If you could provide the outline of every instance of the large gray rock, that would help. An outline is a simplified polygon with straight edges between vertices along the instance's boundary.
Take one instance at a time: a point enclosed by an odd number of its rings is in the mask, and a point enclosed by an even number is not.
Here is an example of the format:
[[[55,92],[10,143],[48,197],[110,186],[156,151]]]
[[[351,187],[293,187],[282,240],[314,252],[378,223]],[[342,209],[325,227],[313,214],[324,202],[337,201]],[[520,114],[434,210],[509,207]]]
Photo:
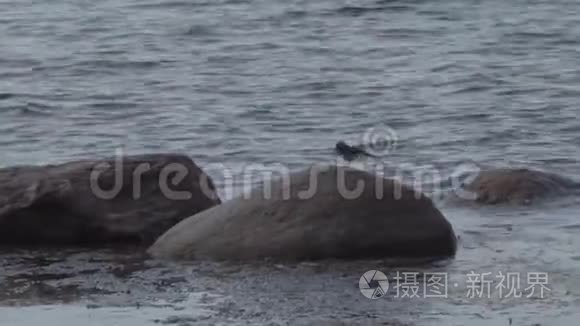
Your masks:
[[[153,154],[97,160],[85,160],[60,165],[38,166],[24,166],[0,169],[0,244],[104,244],[118,242],[150,244],[161,234],[184,218],[220,203],[211,180],[191,159],[183,155],[165,154]]]
[[[527,205],[532,203],[538,200],[556,196],[560,197],[567,194],[570,194],[579,187],[577,183],[558,175],[537,170],[525,169],[495,168],[497,169],[486,169],[472,176],[470,181],[466,182],[461,189],[467,192],[460,192],[459,197],[466,199],[470,199],[483,204],[500,204],[505,203]]]
[[[451,225],[427,197],[391,180],[378,177],[366,172],[344,167],[312,167],[312,168],[269,182],[247,194],[195,215],[179,223],[159,238],[148,251],[153,257],[167,259],[247,260],[269,258],[276,260],[303,260],[331,258],[352,259],[364,258],[419,257],[453,256],[456,250],[456,239]]]

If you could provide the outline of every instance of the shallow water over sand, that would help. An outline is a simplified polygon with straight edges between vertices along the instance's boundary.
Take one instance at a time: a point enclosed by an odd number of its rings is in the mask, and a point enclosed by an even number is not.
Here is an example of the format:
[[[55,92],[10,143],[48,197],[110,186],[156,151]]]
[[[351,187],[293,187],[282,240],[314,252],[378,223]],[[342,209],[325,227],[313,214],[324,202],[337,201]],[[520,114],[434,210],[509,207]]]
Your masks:
[[[0,166],[60,162],[83,157],[109,156],[122,146],[126,153],[183,151],[212,173],[226,197],[223,167],[239,173],[246,165],[282,163],[292,169],[335,159],[331,148],[340,139],[359,143],[368,128],[389,126],[396,133],[397,145],[383,158],[391,166],[405,166],[405,170],[422,170],[434,165],[446,176],[466,162],[496,166],[526,166],[540,168],[580,180],[580,124],[577,119],[580,96],[580,3],[576,1],[455,1],[325,1],[229,1],[75,1],[3,0],[0,5]],[[420,324],[481,325],[512,325],[571,325],[580,318],[580,238],[579,201],[573,198],[524,208],[463,206],[443,201],[438,203],[460,237],[458,256],[452,261],[413,267],[423,272],[449,272],[449,296],[445,299],[364,299],[356,284],[366,270],[380,269],[389,275],[412,268],[372,261],[284,265],[165,264],[133,257],[135,251],[83,250],[3,250],[0,254],[0,324],[23,326],[48,321],[69,325],[216,324],[220,323],[263,324],[311,323],[316,321],[379,322],[395,320]],[[548,273],[550,293],[543,299],[468,299],[465,275],[476,272]]]

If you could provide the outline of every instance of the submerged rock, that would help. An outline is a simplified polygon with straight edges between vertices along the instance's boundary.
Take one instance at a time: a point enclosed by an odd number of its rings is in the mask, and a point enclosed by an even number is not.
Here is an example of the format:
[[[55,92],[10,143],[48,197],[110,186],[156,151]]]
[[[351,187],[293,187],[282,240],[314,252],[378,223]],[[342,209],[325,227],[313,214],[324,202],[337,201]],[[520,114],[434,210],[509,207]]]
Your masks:
[[[518,169],[500,168],[502,169],[491,169],[482,171],[472,176],[470,181],[465,183],[461,189],[467,191],[459,194],[459,198],[475,200],[477,202],[485,204],[499,204],[503,203],[522,204],[530,204],[536,200],[553,196],[559,196],[571,193],[574,188],[578,188],[578,183],[555,174],[522,168]]]
[[[159,238],[148,251],[155,258],[175,259],[246,260],[269,258],[280,260],[309,260],[331,258],[350,259],[404,257],[432,257],[453,256],[456,250],[456,239],[451,225],[426,196],[392,180],[381,178],[366,172],[345,167],[327,166],[316,166],[266,183],[249,193],[195,215],[179,223]]]
[[[85,160],[58,165],[40,166],[24,166],[0,169],[0,244],[104,244],[116,242],[125,242],[149,244],[161,234],[184,218],[220,203],[211,180],[191,159],[183,155],[167,154],[146,155],[121,157],[102,160]]]

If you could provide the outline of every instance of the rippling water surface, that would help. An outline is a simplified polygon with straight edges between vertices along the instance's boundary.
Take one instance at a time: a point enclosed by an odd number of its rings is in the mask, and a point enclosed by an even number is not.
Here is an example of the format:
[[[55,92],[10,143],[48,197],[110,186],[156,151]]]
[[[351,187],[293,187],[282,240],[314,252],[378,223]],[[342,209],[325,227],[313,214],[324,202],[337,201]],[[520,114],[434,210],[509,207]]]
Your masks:
[[[580,99],[580,2],[561,0],[453,0],[301,1],[259,0],[170,1],[0,0],[0,165],[35,164],[114,154],[121,147],[128,153],[171,151],[186,153],[220,180],[220,171],[209,167],[218,162],[238,171],[244,165],[282,163],[292,168],[334,159],[331,148],[340,138],[359,143],[367,129],[389,126],[399,139],[387,159],[418,170],[432,164],[448,171],[467,161],[496,166],[531,166],[580,179],[580,124],[576,118]],[[439,204],[462,240],[456,260],[421,270],[451,273],[450,294],[446,300],[366,300],[355,287],[362,272],[375,268],[395,272],[383,262],[330,263],[326,266],[199,266],[159,267],[153,261],[119,276],[113,272],[133,258],[106,252],[63,255],[8,251],[0,255],[4,270],[0,279],[6,294],[0,303],[38,305],[26,308],[0,308],[0,324],[31,325],[50,318],[68,325],[106,320],[118,325],[219,323],[310,322],[315,319],[353,321],[396,319],[424,324],[495,325],[521,324],[574,325],[580,317],[579,201],[573,200],[525,208],[478,208]],[[545,299],[468,299],[464,282],[469,272],[549,272],[551,293]],[[189,317],[164,319],[164,313]],[[133,295],[119,294],[134,286]]]

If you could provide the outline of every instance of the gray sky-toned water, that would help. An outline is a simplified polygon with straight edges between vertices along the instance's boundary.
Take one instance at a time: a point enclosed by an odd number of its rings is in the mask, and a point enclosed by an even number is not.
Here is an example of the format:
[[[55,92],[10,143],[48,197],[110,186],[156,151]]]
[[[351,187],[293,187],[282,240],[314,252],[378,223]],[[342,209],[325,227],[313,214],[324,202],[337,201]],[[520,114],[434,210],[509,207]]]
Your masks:
[[[420,169],[432,164],[449,173],[466,161],[495,166],[531,166],[580,180],[580,123],[577,118],[580,93],[580,2],[563,0],[413,1],[277,1],[224,0],[212,1],[77,1],[1,0],[0,14],[0,166],[61,162],[82,157],[109,156],[122,147],[126,153],[185,152],[203,167],[219,163],[237,171],[250,164],[283,164],[292,169],[334,159],[332,148],[339,139],[359,143],[370,128],[389,128],[396,134],[397,144],[384,159],[394,166],[405,165]],[[113,279],[106,266],[119,264],[117,255],[104,253],[99,266],[89,268],[92,252],[63,257],[48,265],[27,264],[27,254],[0,253],[4,268],[0,281],[8,294],[0,303],[40,304],[29,308],[0,308],[0,324],[33,325],[46,318],[72,325],[103,319],[119,325],[145,324],[172,314],[194,314],[188,322],[279,323],[337,318],[348,321],[395,319],[436,324],[502,325],[512,318],[515,324],[571,325],[578,318],[580,301],[579,203],[574,199],[527,208],[495,208],[461,207],[444,202],[438,203],[461,237],[458,258],[446,264],[424,267],[424,271],[443,271],[461,283],[469,272],[549,272],[551,292],[545,300],[469,300],[464,283],[450,290],[449,299],[431,302],[367,301],[354,285],[365,271],[379,267],[392,272],[396,269],[372,261],[353,264],[328,263],[330,267],[216,266],[193,266],[193,274],[161,266],[135,270],[130,277]],[[169,305],[158,304],[159,289],[152,279],[164,270],[182,282],[167,282]],[[27,292],[37,274],[58,275],[43,282],[54,288],[47,293]],[[141,287],[133,295],[115,299],[118,288],[128,284]],[[91,280],[112,279],[100,285],[104,292],[91,293]],[[67,285],[76,289],[67,301],[58,295]],[[183,298],[178,289],[190,291],[195,299]],[[134,308],[135,301],[149,307],[147,311]],[[209,299],[199,299],[195,293],[210,293]],[[221,171],[211,171],[219,182]]]

